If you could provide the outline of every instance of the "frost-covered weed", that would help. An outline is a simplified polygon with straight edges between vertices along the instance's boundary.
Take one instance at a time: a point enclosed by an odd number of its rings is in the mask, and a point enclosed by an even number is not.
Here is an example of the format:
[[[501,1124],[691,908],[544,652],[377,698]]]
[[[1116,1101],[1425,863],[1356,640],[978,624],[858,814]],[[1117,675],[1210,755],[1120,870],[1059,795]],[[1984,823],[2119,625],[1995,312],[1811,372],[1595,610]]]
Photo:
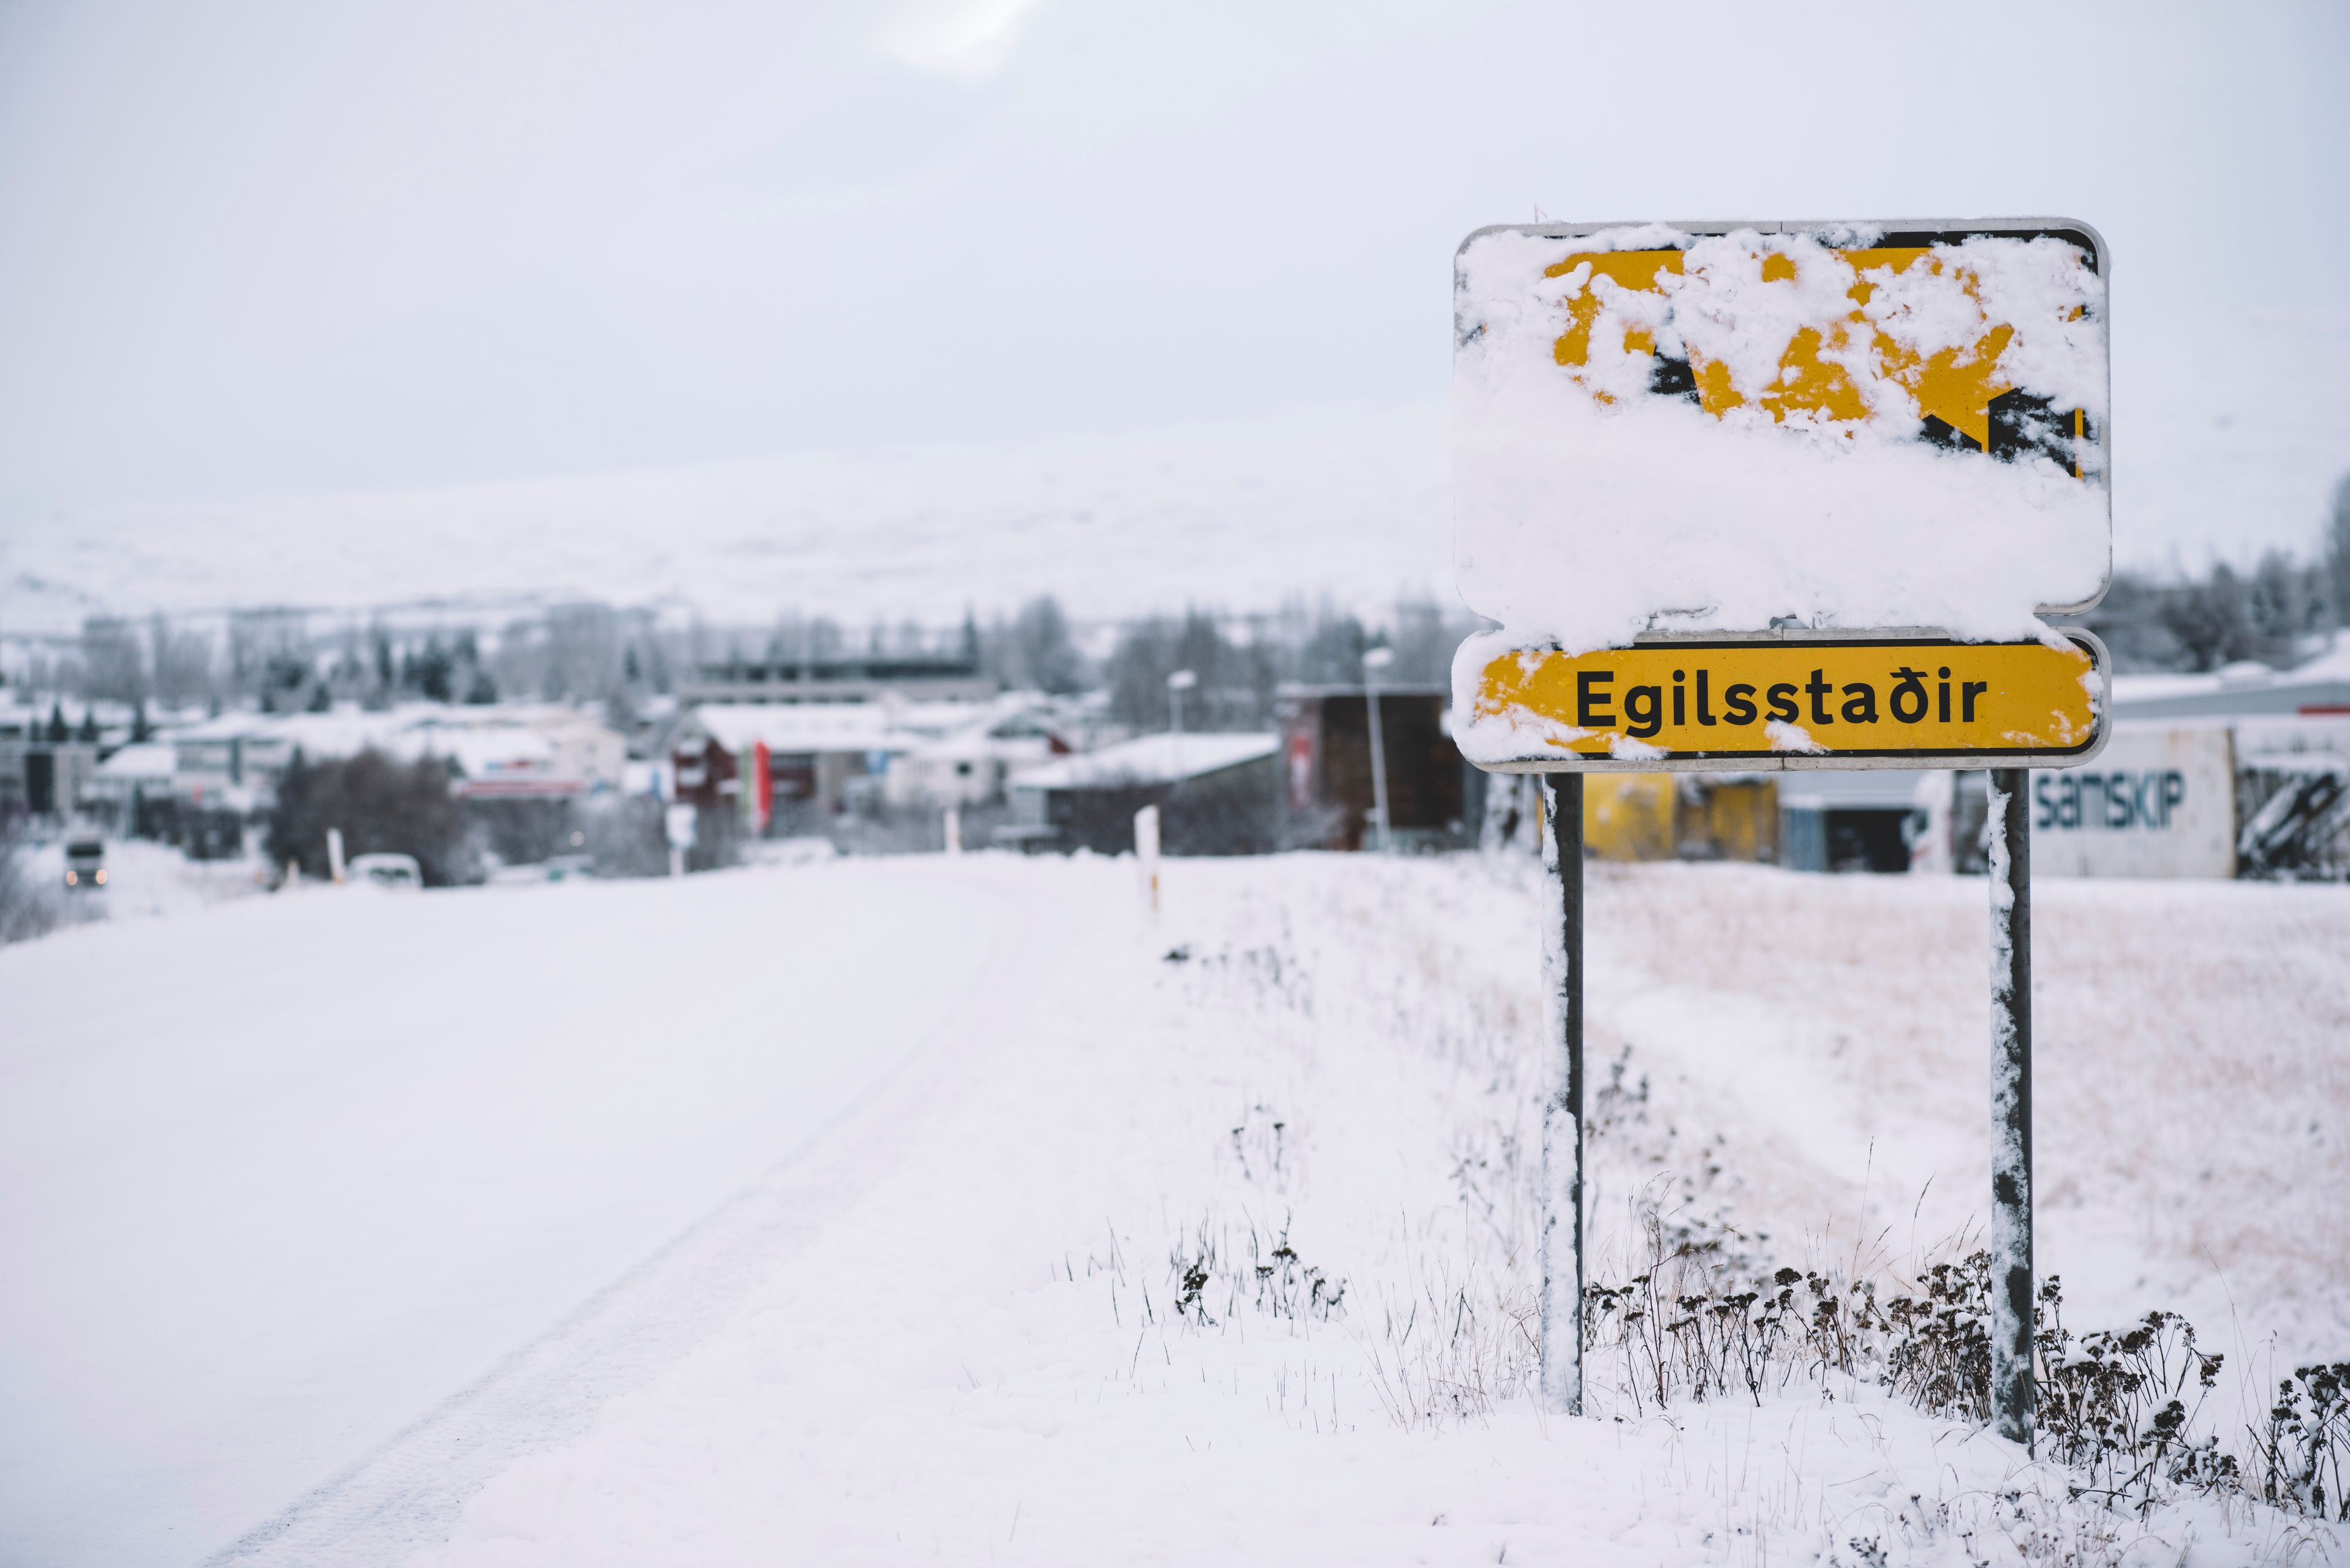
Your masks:
[[[2266,1502],[2320,1517],[2350,1521],[2350,1497],[2345,1493],[2345,1456],[2350,1456],[2350,1362],[2301,1366],[2279,1384],[2277,1397],[2262,1425],[2251,1432],[2261,1497]]]
[[[1762,1398],[1804,1379],[1835,1397],[1839,1382],[1880,1385],[1929,1414],[1988,1426],[1991,1410],[1991,1258],[1981,1250],[1929,1266],[1912,1290],[1881,1289],[1878,1278],[1784,1267],[1762,1273],[1752,1266],[1744,1238],[1716,1224],[1666,1216],[1652,1205],[1645,1215],[1648,1257],[1640,1273],[1587,1288],[1584,1305],[1590,1371],[1636,1417],[1683,1399]],[[2275,1405],[2237,1454],[2205,1407],[2224,1359],[2199,1348],[2193,1325],[2177,1313],[2153,1312],[2126,1328],[2074,1334],[2064,1322],[2062,1281],[2052,1276],[2038,1290],[2034,1334],[2039,1450],[2076,1475],[2069,1496],[2144,1516],[2180,1492],[2248,1498],[2320,1520],[2350,1520],[2343,1494],[2344,1455],[2350,1450],[2350,1364],[2305,1366],[2280,1384]],[[2102,1556],[2026,1555],[2026,1561],[2103,1562]]]
[[[1243,1221],[1244,1239],[1236,1228],[1203,1219],[1173,1246],[1169,1260],[1176,1317],[1196,1327],[1212,1328],[1247,1310],[1265,1317],[1304,1324],[1329,1322],[1342,1312],[1347,1285],[1305,1261],[1290,1241],[1287,1221],[1275,1235],[1263,1235],[1253,1221]]]

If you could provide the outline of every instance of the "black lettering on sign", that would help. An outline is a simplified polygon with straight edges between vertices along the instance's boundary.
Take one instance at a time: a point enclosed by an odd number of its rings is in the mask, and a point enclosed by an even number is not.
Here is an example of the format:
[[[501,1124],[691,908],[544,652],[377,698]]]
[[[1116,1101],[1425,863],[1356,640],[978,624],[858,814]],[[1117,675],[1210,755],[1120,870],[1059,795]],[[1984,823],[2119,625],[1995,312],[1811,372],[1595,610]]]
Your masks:
[[[1906,725],[1922,722],[1929,701],[1924,684],[1924,672],[1904,665],[1890,672],[1898,682],[1889,694],[1888,704],[1895,719]]]
[[[1769,707],[1769,716],[1773,721],[1793,724],[1799,719],[1799,711],[1795,700],[1798,688],[1793,683],[1781,682],[1771,685],[1766,692]]]
[[[1696,673],[1696,698],[1698,721],[1700,725],[1711,727],[1719,722],[1711,710],[1709,700],[1709,671],[1700,668]]]
[[[1847,698],[1842,708],[1842,716],[1847,722],[1874,724],[1878,719],[1874,688],[1865,682],[1847,683],[1842,688]]]
[[[1752,685],[1742,682],[1729,686],[1724,694],[1726,722],[1735,725],[1751,725],[1757,718],[1757,711],[1752,699],[1756,689]]]
[[[1948,666],[1939,668],[1939,688],[1938,722],[1945,723],[1950,722],[1950,698],[1949,678],[1950,671]]]
[[[1961,687],[1961,722],[1971,722],[1976,719],[1975,705],[1977,697],[1988,691],[1988,683],[1983,681],[1963,681]]]
[[[1615,722],[1612,713],[1604,711],[1611,699],[1611,693],[1593,689],[1613,682],[1613,671],[1599,670],[1578,670],[1576,677],[1577,726],[1588,730],[1612,727]]]
[[[2033,778],[2033,794],[2039,813],[2032,826],[2036,829],[2045,830],[2056,826],[2058,813],[2057,805],[2053,797],[2054,779],[2049,774],[2042,772]]]
[[[1626,732],[1635,738],[1644,739],[1655,735],[1662,727],[1662,689],[1656,685],[1637,685],[1628,689],[1624,699],[1625,713],[1631,722]]]
[[[1834,686],[1824,680],[1824,670],[1815,668],[1804,690],[1811,696],[1811,716],[1813,723],[1822,725],[1833,723],[1834,720],[1826,708],[1825,698],[1834,692]]]
[[[1687,722],[1685,706],[1684,671],[1677,670],[1673,672],[1672,706],[1672,722],[1677,727],[1684,726]]]

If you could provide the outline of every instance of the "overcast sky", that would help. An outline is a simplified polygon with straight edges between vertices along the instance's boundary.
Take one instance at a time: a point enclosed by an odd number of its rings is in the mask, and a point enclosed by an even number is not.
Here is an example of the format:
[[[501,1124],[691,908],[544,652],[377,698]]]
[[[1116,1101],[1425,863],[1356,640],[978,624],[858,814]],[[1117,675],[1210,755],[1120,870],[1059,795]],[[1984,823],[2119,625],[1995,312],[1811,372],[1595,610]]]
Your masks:
[[[1451,252],[1473,225],[1534,218],[2065,213],[2100,225],[2116,252],[2117,369],[2153,363],[2172,326],[2262,304],[2342,316],[2350,284],[2350,15],[2344,5],[1896,6],[1263,4],[958,0],[920,5],[99,4],[0,2],[0,520],[119,502],[457,483],[908,441],[1036,436],[1446,395]]]

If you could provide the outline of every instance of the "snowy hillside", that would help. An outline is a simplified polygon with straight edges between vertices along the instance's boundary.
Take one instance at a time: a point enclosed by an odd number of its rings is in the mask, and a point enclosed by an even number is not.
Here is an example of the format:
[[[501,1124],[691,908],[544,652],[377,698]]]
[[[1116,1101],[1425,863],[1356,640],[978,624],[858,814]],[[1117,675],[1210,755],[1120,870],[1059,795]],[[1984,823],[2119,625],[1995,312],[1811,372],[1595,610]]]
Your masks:
[[[1326,590],[1381,607],[1400,592],[1450,591],[1446,446],[1440,410],[1361,410],[1274,422],[1154,431],[1126,437],[810,455],[762,462],[435,491],[162,507],[26,524],[0,534],[0,628],[75,630],[89,607],[205,608],[262,604],[338,607],[450,599],[458,608],[595,597],[627,605],[690,603],[720,621],[765,623],[788,607],[825,613],[847,623],[912,617],[936,624],[1056,592],[1078,616],[1121,615],[1201,603],[1248,609]]]
[[[693,605],[713,619],[760,624],[794,607],[851,623],[912,617],[938,625],[1052,591],[1083,618],[1206,605],[1247,611],[1326,592],[1363,608],[1382,609],[1401,591],[1452,597],[1449,436],[1442,405],[1433,402],[1011,444],[814,454],[749,463],[384,493],[277,498],[56,514],[0,525],[0,631],[73,632],[86,614],[279,605],[339,607],[445,601],[459,617],[585,597],[627,605]],[[2350,319],[2216,316],[2205,323],[2144,323],[2122,301],[2115,330],[2115,553],[2122,564],[2155,566],[2314,545],[2334,483],[2350,463]]]
[[[1544,1418],[1525,1399],[1533,1106],[1545,1047],[1535,972],[1543,883],[1525,861],[1311,857],[1170,865],[1164,915],[1145,913],[1130,864],[981,857],[836,862],[664,881],[380,896],[323,888],[75,929],[0,952],[12,1023],[0,1048],[0,1560],[521,1563],[846,1562],[2121,1562],[2338,1558],[2339,1535],[2261,1509],[2189,1498],[2139,1519],[2066,1501],[2066,1473],[1847,1376],[1700,1404],[1633,1405],[1599,1355],[1595,1421]],[[1987,1180],[1983,885],[1965,878],[1814,878],[1747,867],[1597,870],[1591,884],[1596,1253],[1618,1280],[1638,1255],[1642,1203],[1773,1263],[1911,1278],[1980,1217]],[[2350,1349],[2350,905],[2324,888],[2057,883],[2039,898],[2041,1261],[2081,1327],[2179,1305],[2230,1361],[2204,1417],[2235,1435],[2293,1357]]]

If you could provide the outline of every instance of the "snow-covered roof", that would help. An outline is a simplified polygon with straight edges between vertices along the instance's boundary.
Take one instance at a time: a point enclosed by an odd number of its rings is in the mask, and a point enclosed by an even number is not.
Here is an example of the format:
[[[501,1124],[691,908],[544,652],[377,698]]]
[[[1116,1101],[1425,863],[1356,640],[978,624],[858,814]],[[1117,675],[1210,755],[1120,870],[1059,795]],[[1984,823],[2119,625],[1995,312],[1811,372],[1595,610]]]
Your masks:
[[[268,715],[247,712],[225,713],[172,733],[171,742],[180,745],[226,741],[281,744],[312,761],[349,756],[371,749],[402,760],[433,755],[450,760],[468,778],[547,773],[557,757],[552,741],[520,714],[494,707],[452,707],[437,704],[411,704],[376,712],[344,706],[328,712]]]
[[[1170,783],[1210,774],[1277,753],[1280,737],[1270,733],[1163,733],[1141,737],[1085,754],[1065,758],[1016,775],[1011,782],[1014,788],[1049,790]]]
[[[881,703],[709,704],[697,708],[687,721],[733,753],[764,742],[771,753],[847,752],[898,749],[914,739],[893,725],[889,712]]]
[[[396,711],[372,711],[341,707],[325,713],[273,714],[232,711],[173,732],[172,742],[185,743],[237,740],[251,742],[284,742],[313,757],[351,755],[369,746],[386,747],[389,737],[411,724],[414,717]]]
[[[2334,648],[2292,669],[2279,671],[2254,660],[2237,661],[2213,672],[2122,674],[2112,679],[2116,717],[2186,717],[2294,712],[2312,707],[2333,707],[2350,702],[2350,639],[2340,639]]]
[[[174,747],[167,742],[148,742],[128,745],[119,750],[97,769],[98,777],[128,781],[170,779],[175,772],[176,755]]]

